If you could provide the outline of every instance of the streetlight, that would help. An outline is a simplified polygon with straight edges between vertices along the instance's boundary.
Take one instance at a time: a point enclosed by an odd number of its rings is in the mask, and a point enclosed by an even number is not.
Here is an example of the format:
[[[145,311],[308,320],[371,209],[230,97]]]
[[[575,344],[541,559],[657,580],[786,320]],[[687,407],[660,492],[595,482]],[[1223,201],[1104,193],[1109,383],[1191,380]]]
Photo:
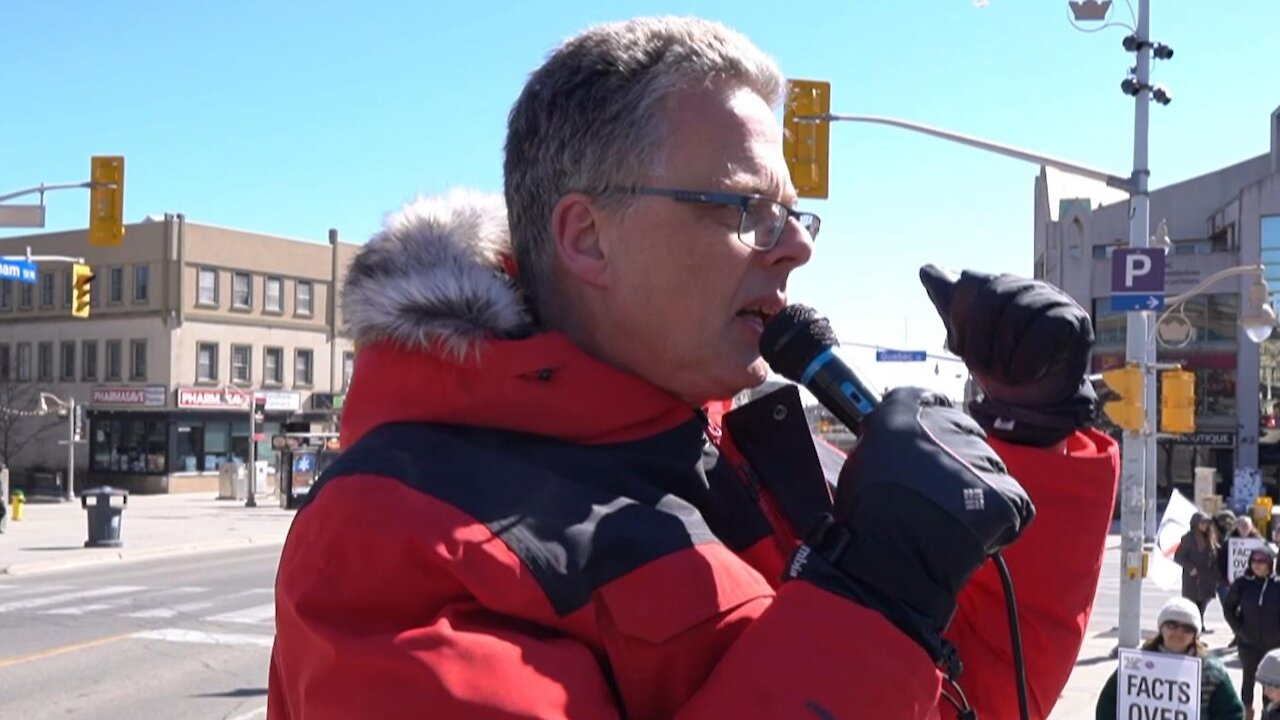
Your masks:
[[[66,444],[67,448],[67,480],[65,488],[65,500],[74,501],[75,444],[76,440],[78,419],[75,398],[70,396],[64,400],[50,393],[41,391],[39,395],[38,413],[46,414],[50,411],[47,403],[51,402],[58,406],[58,414],[68,419]]]
[[[245,402],[248,411],[247,466],[246,500],[245,507],[257,507],[256,496],[256,417],[258,410],[256,399],[257,393],[251,390],[245,390],[228,385],[223,385],[223,393],[229,396],[233,394]]]
[[[1248,338],[1255,343],[1260,343],[1269,338],[1277,322],[1276,314],[1269,301],[1269,289],[1264,278],[1265,267],[1261,265],[1245,265],[1225,269],[1213,274],[1189,290],[1166,300],[1167,308],[1155,325],[1159,328],[1174,315],[1185,318],[1184,305],[1187,300],[1202,293],[1219,281],[1231,277],[1252,274],[1257,275],[1250,285],[1246,307],[1242,308],[1238,321]],[[1166,344],[1160,335],[1161,343],[1167,347],[1182,347],[1194,339],[1194,328],[1190,328],[1189,337],[1175,345]]]

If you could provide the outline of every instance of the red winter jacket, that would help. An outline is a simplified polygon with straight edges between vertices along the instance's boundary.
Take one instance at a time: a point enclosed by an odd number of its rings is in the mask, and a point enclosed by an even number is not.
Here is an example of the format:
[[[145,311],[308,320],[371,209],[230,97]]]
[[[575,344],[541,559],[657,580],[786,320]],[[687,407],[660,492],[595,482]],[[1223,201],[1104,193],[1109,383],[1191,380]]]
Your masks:
[[[556,333],[519,338],[527,329],[505,279],[491,269],[502,249],[476,220],[473,203],[409,211],[361,253],[349,275],[343,312],[361,346],[343,417],[343,454],[327,472],[295,519],[282,555],[277,582],[277,637],[271,660],[268,716],[271,720],[343,718],[939,718],[939,675],[922,650],[876,613],[801,581],[778,586],[781,567],[809,520],[831,506],[828,486],[793,386],[726,414],[724,436],[699,413],[644,382],[593,360]],[[1075,662],[1094,593],[1116,479],[1117,448],[1105,435],[1092,432],[1072,436],[1067,455],[996,443],[997,449],[1035,502],[1040,514],[1021,540],[1005,552],[1019,600],[1033,718],[1047,717]],[[970,581],[948,634],[967,669],[959,682],[982,718],[1017,717],[1003,595],[995,571],[986,566]],[[440,266],[450,267],[446,280],[431,275]]]

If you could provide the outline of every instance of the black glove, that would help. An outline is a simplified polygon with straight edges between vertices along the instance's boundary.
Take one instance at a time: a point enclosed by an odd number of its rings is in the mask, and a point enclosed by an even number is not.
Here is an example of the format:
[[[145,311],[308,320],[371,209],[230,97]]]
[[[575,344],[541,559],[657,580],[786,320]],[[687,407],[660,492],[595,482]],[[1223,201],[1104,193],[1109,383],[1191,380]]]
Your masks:
[[[980,427],[941,395],[917,388],[899,388],[890,392],[876,409],[865,418],[858,443],[841,471],[833,516],[827,514],[792,557],[786,576],[809,581],[877,611],[924,648],[936,663],[953,664],[953,650],[940,638],[956,610],[956,597],[966,582],[991,554],[1015,540],[1034,517],[1034,505],[987,442]]]
[[[1091,425],[1096,417],[1097,396],[1085,373],[1095,335],[1087,312],[1066,294],[1048,283],[1006,275],[997,276],[966,271],[957,279],[928,264],[920,269],[920,278],[947,328],[949,350],[960,356],[983,391],[983,396],[970,404],[969,411],[993,437],[1020,444],[1046,447],[1060,442],[1076,430]]]

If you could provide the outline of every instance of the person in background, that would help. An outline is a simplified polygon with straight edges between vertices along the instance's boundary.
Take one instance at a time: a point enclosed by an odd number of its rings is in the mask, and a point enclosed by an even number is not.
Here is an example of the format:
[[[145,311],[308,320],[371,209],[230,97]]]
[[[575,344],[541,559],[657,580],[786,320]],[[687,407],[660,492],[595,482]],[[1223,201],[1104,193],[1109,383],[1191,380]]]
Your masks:
[[[1245,717],[1245,710],[1222,663],[1210,653],[1200,638],[1202,627],[1199,609],[1188,599],[1179,597],[1168,600],[1158,613],[1157,634],[1140,647],[1144,651],[1191,655],[1201,659],[1201,692],[1199,717],[1203,720],[1240,720]],[[1095,716],[1097,720],[1117,720],[1118,708],[1117,686],[1118,670],[1108,678],[1099,696]]]
[[[1251,718],[1255,671],[1264,655],[1280,646],[1280,578],[1275,577],[1275,554],[1267,547],[1259,547],[1251,551],[1247,570],[1233,582],[1223,605],[1224,615],[1238,638],[1238,651],[1242,669],[1241,698]]]
[[[1267,653],[1260,662],[1254,677],[1262,688],[1263,697],[1266,702],[1261,720],[1280,720],[1280,648]]]
[[[1224,509],[1215,516],[1215,523],[1220,531],[1222,551],[1219,556],[1219,569],[1221,581],[1218,590],[1220,604],[1225,604],[1225,599],[1230,588],[1232,580],[1229,570],[1230,566],[1230,540],[1234,538],[1261,538],[1260,534],[1254,528],[1251,519],[1247,516],[1237,517],[1230,509]],[[1228,645],[1229,648],[1237,647],[1239,638],[1234,636]]]
[[[1204,612],[1209,601],[1215,596],[1220,577],[1219,558],[1222,552],[1216,531],[1209,517],[1197,512],[1192,518],[1188,532],[1184,534],[1174,556],[1174,561],[1182,567],[1182,595],[1196,605],[1201,615],[1201,627],[1204,627]]]

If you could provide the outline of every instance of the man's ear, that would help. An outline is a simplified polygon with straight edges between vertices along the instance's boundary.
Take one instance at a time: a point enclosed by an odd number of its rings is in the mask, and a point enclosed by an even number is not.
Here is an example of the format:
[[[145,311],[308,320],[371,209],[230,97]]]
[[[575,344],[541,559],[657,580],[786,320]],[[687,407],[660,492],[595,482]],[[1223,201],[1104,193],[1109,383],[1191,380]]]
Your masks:
[[[601,238],[600,212],[589,196],[581,193],[569,193],[562,197],[555,206],[551,220],[551,229],[558,262],[564,270],[586,284],[599,286],[606,283],[608,264]]]

